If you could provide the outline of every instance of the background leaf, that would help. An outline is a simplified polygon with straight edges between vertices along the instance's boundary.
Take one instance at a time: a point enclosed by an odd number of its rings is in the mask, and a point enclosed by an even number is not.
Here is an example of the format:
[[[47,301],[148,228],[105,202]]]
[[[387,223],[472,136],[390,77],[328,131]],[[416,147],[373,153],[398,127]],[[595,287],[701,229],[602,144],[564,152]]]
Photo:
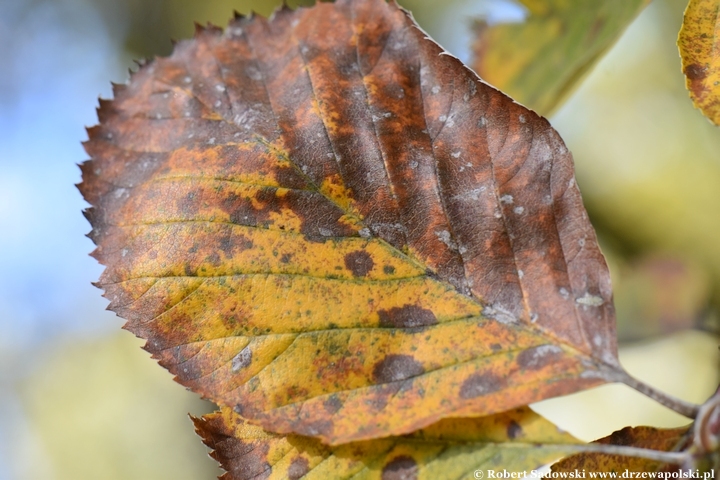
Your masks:
[[[102,125],[90,129],[86,148],[94,160],[84,163],[82,193],[94,207],[88,210],[98,261],[108,266],[99,281],[115,312],[129,320],[126,328],[149,340],[146,348],[186,386],[275,432],[310,435],[334,444],[411,432],[445,417],[486,415],[619,378],[609,275],[574,181],[571,156],[548,122],[493,89],[429,39],[397,6],[369,0],[318,5],[312,9],[280,10],[270,20],[238,18],[224,32],[214,27],[198,30],[195,40],[179,43],[173,55],[142,67],[127,87],[117,86],[114,102],[102,101],[98,114]]]
[[[524,407],[516,410],[482,418],[447,419],[411,435],[330,447],[325,446],[315,439],[297,436],[282,437],[265,431],[248,423],[229,409],[225,408],[218,412],[193,419],[198,433],[212,450],[211,455],[228,471],[221,478],[227,480],[254,478],[364,478],[401,479],[474,478],[474,471],[511,469],[515,471],[532,470],[563,454],[562,445],[579,443],[571,436],[561,431],[528,408]]]
[[[522,23],[488,25],[482,21],[477,22],[477,36],[473,44],[474,59],[471,63],[472,67],[485,80],[504,91],[523,104],[543,115],[549,115],[555,110],[650,0],[579,1],[575,0],[520,0],[528,11],[528,18]]]
[[[720,124],[720,58],[717,47],[719,26],[718,21],[718,11],[720,4],[717,0],[690,0],[686,9],[682,26],[678,39],[678,45],[682,61],[682,66],[686,79],[686,85],[694,105],[708,118],[716,125]]]
[[[656,461],[634,457],[596,453],[582,453],[567,458],[552,466],[552,472],[568,472],[578,470],[601,472],[623,472],[627,469],[632,472],[676,471],[679,466],[665,464]],[[688,431],[690,427],[684,427],[672,429],[660,429],[652,427],[640,426],[642,427],[627,427],[599,440],[595,443],[636,447],[662,451],[671,451],[681,442]]]

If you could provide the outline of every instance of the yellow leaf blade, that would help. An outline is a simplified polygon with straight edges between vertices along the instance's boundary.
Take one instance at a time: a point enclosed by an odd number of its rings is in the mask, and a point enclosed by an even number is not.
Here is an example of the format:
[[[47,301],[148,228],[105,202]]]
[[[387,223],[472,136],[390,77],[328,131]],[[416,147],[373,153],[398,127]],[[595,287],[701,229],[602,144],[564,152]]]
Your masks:
[[[694,105],[711,121],[716,125],[720,125],[720,57],[719,53],[720,25],[718,21],[718,13],[720,9],[720,3],[716,0],[690,0],[686,9],[682,26],[678,39],[678,45],[682,62],[683,71],[686,77],[686,85]]]
[[[359,478],[374,479],[401,478],[418,480],[444,478],[475,478],[475,471],[481,471],[484,475],[490,470],[530,471],[563,454],[562,445],[572,446],[580,442],[528,409],[524,407],[487,417],[448,419],[437,423],[412,435],[364,442],[357,442],[336,447],[328,447],[313,439],[294,435],[284,436],[268,433],[226,408],[198,419],[193,419],[198,433],[213,451],[211,455],[228,471],[221,479],[226,480],[252,478],[256,476],[273,479],[288,478],[324,479],[329,478]]]

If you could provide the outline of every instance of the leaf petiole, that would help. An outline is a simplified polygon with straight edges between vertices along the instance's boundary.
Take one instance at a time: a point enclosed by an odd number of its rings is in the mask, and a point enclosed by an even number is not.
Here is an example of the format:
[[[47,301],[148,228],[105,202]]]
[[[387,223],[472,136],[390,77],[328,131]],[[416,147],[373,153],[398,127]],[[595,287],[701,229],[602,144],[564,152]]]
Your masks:
[[[696,418],[700,407],[699,405],[674,397],[647,384],[633,377],[626,372],[616,372],[621,375],[618,380],[650,398],[682,415],[692,419]]]

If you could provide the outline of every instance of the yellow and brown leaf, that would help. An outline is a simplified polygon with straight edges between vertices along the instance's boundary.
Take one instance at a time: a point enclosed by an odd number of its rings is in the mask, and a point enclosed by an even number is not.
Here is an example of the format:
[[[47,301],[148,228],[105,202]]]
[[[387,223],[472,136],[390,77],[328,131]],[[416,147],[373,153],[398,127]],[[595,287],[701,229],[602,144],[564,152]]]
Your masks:
[[[277,436],[249,423],[227,407],[198,419],[193,418],[197,432],[212,450],[211,454],[228,472],[220,478],[224,480],[243,480],[252,478],[275,479],[315,479],[338,478],[428,480],[442,478],[473,479],[476,471],[499,470],[511,467],[515,471],[531,471],[565,453],[563,445],[575,445],[578,441],[568,434],[558,431],[556,427],[526,407],[482,418],[446,419],[411,435],[348,444],[335,447],[325,446],[316,439],[294,435]]]
[[[678,39],[678,45],[682,61],[682,66],[686,79],[686,85],[694,105],[710,120],[716,125],[720,125],[720,25],[718,14],[720,10],[720,0],[690,0],[686,9],[682,26]]]
[[[224,31],[214,27],[199,28],[194,39],[178,43],[172,56],[144,64],[127,85],[115,87],[114,100],[100,102],[99,125],[90,129],[80,191],[93,206],[86,212],[97,248],[93,254],[106,268],[99,282],[114,311],[128,320],[125,328],[148,340],[146,347],[184,385],[270,431],[312,436],[334,444],[409,433],[448,417],[489,415],[612,380],[618,370],[610,278],[575,184],[571,154],[547,121],[480,81],[476,75],[426,37],[403,9],[380,0],[346,0],[293,11],[281,8],[270,19],[237,17]]]

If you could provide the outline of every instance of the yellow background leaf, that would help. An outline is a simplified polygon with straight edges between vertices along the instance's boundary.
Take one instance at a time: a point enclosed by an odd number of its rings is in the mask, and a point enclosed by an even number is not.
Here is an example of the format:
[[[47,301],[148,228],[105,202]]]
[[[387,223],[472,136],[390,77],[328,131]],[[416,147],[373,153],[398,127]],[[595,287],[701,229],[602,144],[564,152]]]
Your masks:
[[[256,426],[250,424],[227,408],[194,420],[197,432],[214,452],[210,453],[229,472],[220,478],[229,480],[259,476],[263,478],[317,479],[338,478],[386,479],[391,478],[420,480],[445,478],[472,479],[478,469],[484,476],[488,470],[531,471],[563,454],[562,445],[574,445],[579,442],[524,406],[515,410],[482,418],[461,418],[444,420],[411,435],[349,444],[336,447],[326,447],[315,439],[293,435],[285,437],[269,433]]]
[[[718,12],[720,8],[720,2],[716,0],[690,0],[686,9],[682,26],[678,39],[678,45],[682,61],[682,66],[686,79],[686,85],[695,106],[716,125],[720,124],[720,56],[719,52],[720,44],[720,23],[718,23]]]

